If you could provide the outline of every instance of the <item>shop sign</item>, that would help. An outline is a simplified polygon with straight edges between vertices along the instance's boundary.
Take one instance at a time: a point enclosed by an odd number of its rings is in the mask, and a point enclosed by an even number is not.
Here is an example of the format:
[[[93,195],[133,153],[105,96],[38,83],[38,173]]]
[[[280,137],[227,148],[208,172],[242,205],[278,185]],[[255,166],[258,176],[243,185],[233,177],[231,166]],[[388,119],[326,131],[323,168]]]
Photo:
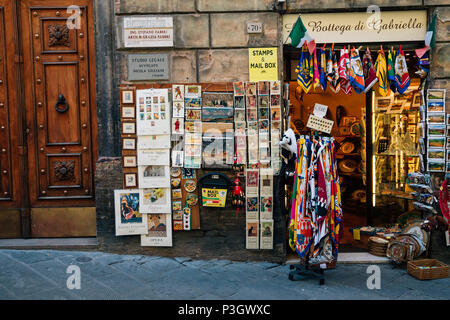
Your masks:
[[[277,51],[277,48],[249,48],[249,78],[251,82],[264,80],[269,81],[274,81],[278,80],[278,70]]]
[[[262,33],[262,28],[263,30],[262,23],[252,22],[248,22],[247,25],[247,33],[250,34],[255,34]]]
[[[226,198],[227,194],[227,189],[220,189],[202,188],[202,205],[205,207],[225,207]]]
[[[427,10],[414,10],[412,11],[394,11],[339,13],[331,13],[301,14],[301,18],[306,28],[314,39],[316,43],[355,43],[415,41],[424,41],[427,27]],[[288,37],[298,17],[298,14],[288,14],[283,16],[283,41],[290,44]]]
[[[128,81],[139,80],[165,80],[169,79],[169,60],[167,52],[162,54],[130,54],[128,57]]]
[[[173,47],[173,17],[151,17],[145,16],[143,17],[128,17],[124,18],[123,36],[125,47]]]

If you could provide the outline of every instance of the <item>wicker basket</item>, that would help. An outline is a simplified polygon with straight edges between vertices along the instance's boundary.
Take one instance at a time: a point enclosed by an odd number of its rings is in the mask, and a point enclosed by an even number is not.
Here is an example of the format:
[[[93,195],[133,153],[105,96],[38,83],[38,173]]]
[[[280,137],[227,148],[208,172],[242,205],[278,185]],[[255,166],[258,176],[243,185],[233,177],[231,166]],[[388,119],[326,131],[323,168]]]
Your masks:
[[[388,245],[388,241],[382,238],[375,236],[369,238],[368,245],[368,252],[373,255],[384,257],[386,256],[387,249]]]
[[[420,280],[429,280],[434,279],[445,278],[449,277],[450,270],[449,266],[435,259],[424,259],[422,260],[408,261],[407,266],[407,270],[409,274]],[[433,268],[423,269],[420,267],[435,267]]]

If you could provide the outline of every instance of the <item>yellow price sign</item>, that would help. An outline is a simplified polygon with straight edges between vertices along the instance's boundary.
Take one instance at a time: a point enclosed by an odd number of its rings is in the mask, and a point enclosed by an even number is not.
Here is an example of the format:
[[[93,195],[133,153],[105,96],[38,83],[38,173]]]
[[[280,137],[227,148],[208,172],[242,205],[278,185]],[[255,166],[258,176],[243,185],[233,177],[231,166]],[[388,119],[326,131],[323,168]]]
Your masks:
[[[227,189],[218,189],[202,188],[202,205],[205,207],[225,207],[226,198],[227,194]]]
[[[278,80],[278,62],[277,47],[271,48],[249,48],[249,77],[250,81],[274,81]]]

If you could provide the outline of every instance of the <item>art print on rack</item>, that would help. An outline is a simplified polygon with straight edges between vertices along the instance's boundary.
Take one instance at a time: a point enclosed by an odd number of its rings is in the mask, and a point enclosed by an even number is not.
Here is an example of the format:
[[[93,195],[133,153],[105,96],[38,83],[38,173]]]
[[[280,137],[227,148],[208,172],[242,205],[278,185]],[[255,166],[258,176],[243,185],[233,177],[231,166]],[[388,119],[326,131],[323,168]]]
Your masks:
[[[145,216],[140,211],[140,201],[139,190],[133,189],[114,190],[115,204],[115,225],[116,236],[125,235],[134,235],[145,234],[147,231],[147,221]]]

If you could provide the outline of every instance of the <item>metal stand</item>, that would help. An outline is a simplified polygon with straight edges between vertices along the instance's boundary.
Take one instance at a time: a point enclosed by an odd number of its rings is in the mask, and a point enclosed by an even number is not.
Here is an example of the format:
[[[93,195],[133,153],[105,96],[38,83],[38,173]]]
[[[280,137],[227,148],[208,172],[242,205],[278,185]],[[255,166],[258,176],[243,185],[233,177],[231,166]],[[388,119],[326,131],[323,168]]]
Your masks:
[[[290,265],[290,269],[295,271],[291,271],[288,276],[289,280],[293,281],[302,280],[314,277],[319,277],[319,285],[324,285],[325,283],[324,273],[324,269],[318,267],[311,268],[309,264],[309,255],[306,259],[306,260],[305,264],[300,264]]]

